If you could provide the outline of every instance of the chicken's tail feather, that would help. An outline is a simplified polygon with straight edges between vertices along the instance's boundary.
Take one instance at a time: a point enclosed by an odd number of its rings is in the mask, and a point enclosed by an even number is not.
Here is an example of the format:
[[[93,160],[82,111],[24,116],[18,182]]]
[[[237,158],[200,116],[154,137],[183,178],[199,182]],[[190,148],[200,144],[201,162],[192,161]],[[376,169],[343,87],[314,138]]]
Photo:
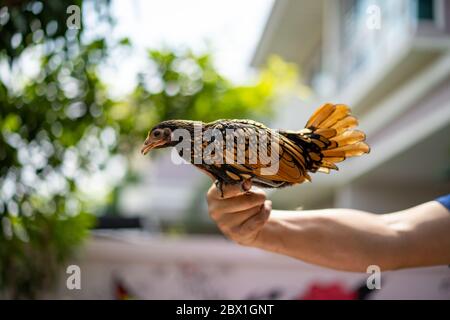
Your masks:
[[[364,142],[366,137],[364,132],[354,129],[358,124],[357,119],[351,115],[350,109],[346,105],[340,104],[334,104],[326,103],[315,111],[307,123],[304,130],[301,131],[304,138],[311,143],[310,155],[312,161],[309,170],[313,172],[318,171],[328,173],[331,169],[338,170],[336,163],[340,162],[349,157],[359,156],[370,152],[370,147]]]

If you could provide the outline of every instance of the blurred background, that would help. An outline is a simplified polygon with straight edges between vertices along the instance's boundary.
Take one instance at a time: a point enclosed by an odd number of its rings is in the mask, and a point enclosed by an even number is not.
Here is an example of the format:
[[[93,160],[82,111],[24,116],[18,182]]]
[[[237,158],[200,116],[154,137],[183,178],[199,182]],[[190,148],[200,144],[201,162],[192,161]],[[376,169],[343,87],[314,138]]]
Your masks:
[[[333,271],[255,249],[241,247],[225,239],[208,217],[204,194],[212,181],[192,166],[172,163],[170,150],[160,150],[145,158],[138,152],[148,130],[159,121],[177,118],[211,121],[221,118],[254,118],[276,128],[301,129],[317,106],[329,101],[348,104],[358,118],[371,146],[371,154],[341,163],[339,173],[313,175],[313,183],[268,193],[276,209],[346,207],[381,213],[408,208],[450,191],[450,2],[442,0],[327,0],[168,1],[120,0],[48,1],[2,0],[0,8],[0,298],[123,299],[347,299],[450,298],[450,270],[445,266],[383,273],[382,290],[365,290],[368,274]],[[81,289],[67,287],[71,264],[81,269]]]

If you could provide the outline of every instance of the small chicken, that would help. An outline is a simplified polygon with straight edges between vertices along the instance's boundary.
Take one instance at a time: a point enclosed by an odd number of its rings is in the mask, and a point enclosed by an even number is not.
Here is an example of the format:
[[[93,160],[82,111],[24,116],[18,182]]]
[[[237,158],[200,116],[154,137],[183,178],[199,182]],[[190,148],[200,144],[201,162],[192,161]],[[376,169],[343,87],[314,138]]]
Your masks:
[[[312,181],[309,172],[318,172],[329,173],[330,169],[338,170],[337,163],[342,161],[349,157],[359,156],[370,151],[369,146],[364,142],[366,137],[362,131],[352,129],[358,125],[357,119],[351,115],[350,110],[346,105],[327,103],[316,110],[306,124],[305,128],[299,131],[275,130],[255,121],[238,119],[230,120],[219,120],[209,123],[203,123],[198,121],[176,120],[163,121],[150,130],[141,151],[145,155],[152,149],[156,148],[175,147],[179,154],[207,174],[216,181],[216,185],[221,193],[223,183],[230,184],[242,184],[246,179],[251,179],[253,184],[265,188],[279,188],[299,184],[305,181]],[[182,145],[174,133],[178,128],[187,133],[189,140],[188,148]],[[267,170],[276,167],[276,171]]]

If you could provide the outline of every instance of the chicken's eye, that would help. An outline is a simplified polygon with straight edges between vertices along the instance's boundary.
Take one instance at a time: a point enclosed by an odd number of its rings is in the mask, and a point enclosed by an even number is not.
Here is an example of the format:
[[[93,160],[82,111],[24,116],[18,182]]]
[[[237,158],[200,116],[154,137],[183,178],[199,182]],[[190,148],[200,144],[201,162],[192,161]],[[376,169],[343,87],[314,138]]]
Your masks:
[[[166,137],[170,136],[171,132],[172,131],[168,128],[165,128],[163,132],[164,137]]]
[[[161,136],[161,131],[160,130],[156,130],[153,134],[155,138],[156,137],[157,138]]]

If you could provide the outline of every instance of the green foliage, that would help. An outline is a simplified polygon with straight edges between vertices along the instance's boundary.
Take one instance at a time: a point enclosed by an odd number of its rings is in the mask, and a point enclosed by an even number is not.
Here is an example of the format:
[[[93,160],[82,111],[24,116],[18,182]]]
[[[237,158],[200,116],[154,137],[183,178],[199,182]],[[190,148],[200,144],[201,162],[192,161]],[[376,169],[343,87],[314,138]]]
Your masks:
[[[66,17],[67,1],[46,1],[42,10],[33,12],[36,1],[7,1],[9,18],[5,20],[0,13],[0,62],[7,61],[11,72],[27,50],[36,50],[41,57],[39,73],[23,81],[8,82],[0,78],[0,294],[16,298],[33,298],[41,290],[52,284],[59,269],[86,237],[89,228],[94,222],[92,214],[102,212],[117,212],[116,203],[122,187],[137,175],[131,171],[129,164],[151,126],[162,120],[177,118],[211,121],[221,118],[244,118],[267,119],[272,114],[272,103],[280,87],[288,87],[296,76],[292,68],[276,59],[253,85],[237,86],[226,79],[215,69],[210,54],[196,55],[188,51],[164,50],[149,50],[148,64],[143,67],[135,88],[131,94],[118,102],[110,98],[108,89],[99,77],[98,68],[112,50],[122,47],[132,48],[129,40],[124,39],[112,46],[107,46],[105,38],[86,43],[80,42],[80,33],[67,31],[63,28]],[[19,32],[23,40],[19,46],[11,46],[11,37]],[[52,21],[57,21],[57,31],[53,34],[44,29]],[[87,190],[92,186],[99,188],[95,191]],[[42,37],[34,36],[40,29]],[[5,12],[0,4],[0,12]]]
[[[169,119],[187,119],[208,122],[223,118],[250,118],[263,120],[272,117],[272,105],[277,91],[292,81],[288,81],[281,85],[286,75],[277,74],[268,68],[252,85],[246,85],[236,86],[220,74],[214,66],[210,54],[196,55],[189,51],[163,50],[150,50],[148,54],[149,60],[139,77],[137,86],[129,98],[121,104],[116,104],[112,109],[110,114],[112,122],[120,123],[121,130],[127,132],[127,142],[132,144],[137,141],[141,142],[142,138],[151,127],[161,121]]]
[[[18,0],[2,0],[0,3],[0,55],[2,55],[10,62],[12,62],[21,55],[24,50],[34,45],[58,39],[61,40],[67,33],[66,23],[72,11],[67,12],[67,8],[74,5],[82,8],[84,1],[80,0],[64,0],[50,1],[28,0],[16,1]],[[111,21],[108,9],[110,0],[92,0],[94,8],[96,9],[98,18],[103,20]]]
[[[60,271],[60,266],[74,253],[74,249],[83,241],[88,234],[87,229],[93,225],[93,216],[82,212],[74,216],[67,216],[60,211],[54,214],[45,214],[37,212],[30,216],[3,216],[2,221],[3,232],[0,233],[0,243],[2,247],[0,254],[0,286],[3,290],[3,297],[16,299],[21,298],[35,298],[40,289],[52,287]]]
[[[11,61],[19,56],[25,49],[31,45],[39,43],[49,39],[54,39],[64,36],[66,31],[65,27],[67,16],[66,10],[68,6],[73,5],[81,6],[82,0],[77,0],[47,1],[45,4],[40,1],[20,1],[4,0],[0,5],[0,51]]]
[[[0,99],[2,106],[0,110],[0,220],[2,227],[0,231],[0,287],[9,288],[13,297],[32,297],[38,288],[50,283],[60,264],[73,253],[74,248],[81,243],[93,221],[91,215],[86,212],[88,205],[80,191],[78,179],[101,171],[114,151],[115,142],[104,138],[108,131],[116,132],[107,123],[106,117],[101,115],[114,103],[107,96],[106,89],[98,79],[96,66],[105,49],[103,41],[97,41],[81,47],[76,41],[70,45],[77,48],[78,54],[73,55],[65,51],[52,51],[42,57],[40,73],[17,92],[0,82]]]
[[[6,1],[7,8],[0,4],[0,60],[9,62],[12,82],[2,77],[0,83],[0,292],[5,297],[22,298],[34,298],[39,290],[52,284],[62,265],[82,242],[94,222],[90,205],[80,188],[80,180],[102,170],[113,156],[116,147],[115,130],[108,125],[107,118],[103,115],[113,103],[107,96],[107,90],[98,78],[97,65],[106,55],[105,41],[101,39],[82,46],[77,30],[65,31],[66,7],[72,4],[81,5],[81,1],[49,1],[44,4],[37,1]],[[20,59],[27,50],[39,51],[41,57],[39,73],[21,83],[13,78],[24,74],[13,74],[20,64]],[[19,45],[10,41],[18,33],[21,40]],[[56,20],[57,30],[45,27]]]

